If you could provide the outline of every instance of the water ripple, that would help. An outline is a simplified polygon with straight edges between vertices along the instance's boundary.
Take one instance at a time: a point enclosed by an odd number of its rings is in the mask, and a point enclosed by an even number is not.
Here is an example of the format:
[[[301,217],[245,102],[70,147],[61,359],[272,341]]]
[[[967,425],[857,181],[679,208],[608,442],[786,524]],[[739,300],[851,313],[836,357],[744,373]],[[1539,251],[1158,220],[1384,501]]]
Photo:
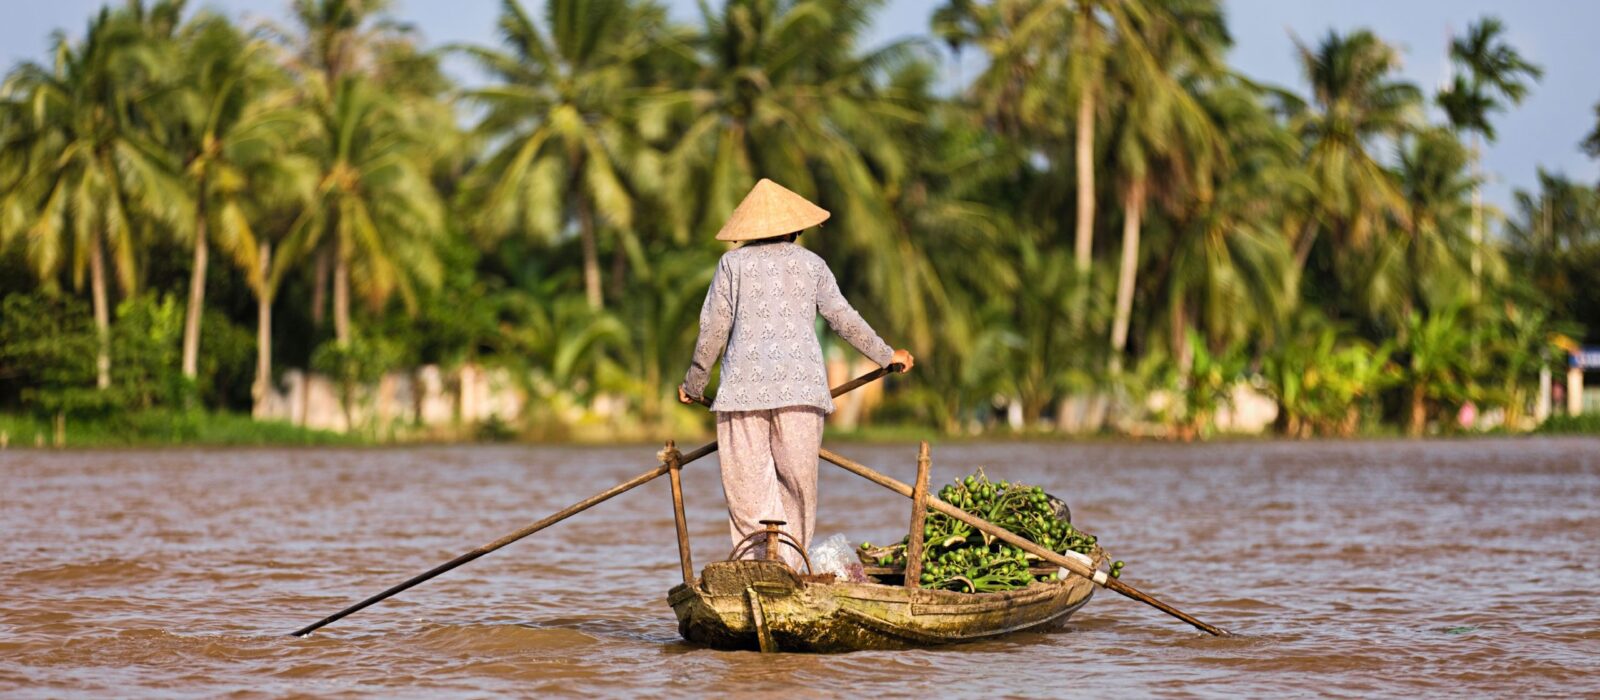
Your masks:
[[[682,643],[664,594],[678,576],[666,484],[654,483],[300,640],[285,633],[652,466],[653,447],[462,447],[381,449],[5,452],[0,459],[8,490],[0,526],[0,693],[22,697],[149,694],[175,697],[536,695],[620,697],[703,694],[821,697],[924,694],[1007,697],[1070,694],[1272,696],[1600,695],[1600,565],[1592,551],[1600,535],[1600,442],[1589,438],[1424,442],[1168,444],[966,444],[936,447],[934,479],[942,482],[982,463],[997,475],[1044,485],[1070,501],[1078,521],[1126,560],[1128,581],[1240,636],[1207,638],[1140,605],[1105,592],[1061,628],[950,648],[819,656],[710,651]],[[907,503],[837,470],[823,472],[819,534],[889,542],[903,533]],[[714,459],[684,471],[696,562],[719,558],[729,546]],[[909,477],[916,450],[906,445],[847,446],[841,450],[887,472]]]

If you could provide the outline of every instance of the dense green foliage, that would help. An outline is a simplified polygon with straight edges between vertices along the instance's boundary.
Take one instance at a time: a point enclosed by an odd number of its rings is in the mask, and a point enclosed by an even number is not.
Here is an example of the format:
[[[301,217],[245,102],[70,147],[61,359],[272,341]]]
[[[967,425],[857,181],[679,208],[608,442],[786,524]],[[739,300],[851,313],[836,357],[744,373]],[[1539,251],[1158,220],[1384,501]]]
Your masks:
[[[59,36],[50,56],[9,70],[0,97],[0,409],[54,422],[105,419],[123,411],[243,411],[266,399],[288,366],[331,375],[348,416],[371,398],[376,377],[425,365],[504,367],[531,399],[519,425],[493,428],[559,438],[581,424],[621,433],[706,424],[673,398],[693,342],[700,303],[721,246],[711,236],[756,177],[770,177],[832,209],[835,219],[802,240],[830,261],[849,296],[886,339],[919,355],[916,376],[893,387],[877,418],[953,431],[1163,425],[1176,436],[1205,436],[1243,384],[1277,401],[1285,435],[1348,434],[1388,423],[1415,433],[1453,426],[1456,409],[1470,402],[1515,423],[1528,411],[1539,367],[1558,364],[1560,335],[1600,341],[1600,193],[1548,172],[1504,215],[1478,203],[1480,142],[1495,138],[1493,116],[1533,90],[1541,70],[1521,58],[1491,17],[1451,44],[1457,78],[1432,98],[1398,74],[1400,52],[1366,30],[1330,34],[1297,46],[1305,80],[1298,89],[1261,85],[1228,66],[1229,28],[1218,0],[950,0],[930,18],[930,32],[949,50],[982,52],[987,67],[945,95],[935,41],[861,45],[882,0],[729,0],[680,25],[652,0],[503,0],[496,45],[421,50],[385,0],[293,0],[289,26],[246,27],[178,0],[131,1],[96,12],[82,34]],[[488,82],[460,87],[438,68],[445,54],[477,61]]]

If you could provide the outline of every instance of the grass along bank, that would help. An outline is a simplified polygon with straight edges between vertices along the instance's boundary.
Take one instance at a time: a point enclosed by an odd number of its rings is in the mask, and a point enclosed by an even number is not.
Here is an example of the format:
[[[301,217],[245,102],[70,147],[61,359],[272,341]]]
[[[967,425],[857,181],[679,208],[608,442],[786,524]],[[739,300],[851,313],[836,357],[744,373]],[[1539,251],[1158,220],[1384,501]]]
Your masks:
[[[0,447],[101,447],[156,446],[355,445],[371,442],[360,435],[309,429],[278,421],[257,421],[245,414],[217,412],[151,410],[121,414],[114,417],[66,421],[59,437],[54,423],[28,414],[0,413]]]

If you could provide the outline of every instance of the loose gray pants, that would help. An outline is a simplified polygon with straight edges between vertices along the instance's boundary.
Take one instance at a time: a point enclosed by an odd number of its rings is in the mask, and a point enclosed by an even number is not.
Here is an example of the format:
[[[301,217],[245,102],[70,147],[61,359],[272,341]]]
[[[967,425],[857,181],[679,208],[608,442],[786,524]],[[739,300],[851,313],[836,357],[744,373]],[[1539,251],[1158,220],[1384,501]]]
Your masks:
[[[766,410],[718,412],[717,417],[718,449],[724,490],[729,512],[731,538],[735,543],[764,528],[758,521],[765,519],[784,520],[787,524],[781,528],[798,540],[802,547],[808,547],[813,535],[817,502],[817,475],[824,418],[824,410],[807,405]],[[802,558],[792,548],[780,546],[784,561],[798,571],[803,570]],[[759,544],[747,552],[745,558],[759,558],[764,555],[764,546]]]

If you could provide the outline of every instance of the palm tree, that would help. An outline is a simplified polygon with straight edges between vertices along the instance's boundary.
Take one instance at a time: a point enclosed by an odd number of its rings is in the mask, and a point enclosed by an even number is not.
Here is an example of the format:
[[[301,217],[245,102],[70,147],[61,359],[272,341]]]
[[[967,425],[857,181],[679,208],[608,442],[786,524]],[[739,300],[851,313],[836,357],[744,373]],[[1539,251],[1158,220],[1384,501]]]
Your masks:
[[[317,260],[313,275],[313,321],[320,322],[328,276],[332,278],[335,336],[342,345],[351,342],[350,297],[352,285],[376,308],[397,291],[408,305],[415,303],[414,285],[435,283],[440,273],[432,242],[443,230],[443,205],[429,175],[439,151],[429,145],[454,136],[438,117],[449,110],[433,103],[433,93],[441,86],[433,60],[417,55],[407,29],[385,17],[391,0],[293,0],[294,30],[272,29],[291,55],[289,65],[299,79],[304,108],[315,123],[305,151],[318,172],[313,204],[297,219],[276,255],[285,264],[313,254]],[[291,265],[274,263],[266,288],[275,290]]]
[[[1161,2],[1133,23],[1150,56],[1120,56],[1111,64],[1122,91],[1120,128],[1116,142],[1117,164],[1122,169],[1124,214],[1123,242],[1111,335],[1110,370],[1120,373],[1132,312],[1134,287],[1138,270],[1141,227],[1152,185],[1158,190],[1158,201],[1168,202],[1168,209],[1205,205],[1211,198],[1211,172],[1227,157],[1221,134],[1195,92],[1220,73],[1221,52],[1229,42],[1219,6],[1213,3]]]
[[[315,163],[318,174],[313,206],[307,208],[284,245],[282,255],[292,260],[327,243],[333,251],[333,298],[335,337],[342,346],[351,342],[350,296],[353,285],[364,296],[370,307],[377,308],[397,291],[408,306],[415,303],[415,284],[435,285],[441,273],[434,246],[444,229],[444,208],[437,190],[428,177],[426,135],[418,132],[402,113],[406,108],[360,75],[345,75],[329,86],[317,75],[305,76],[305,88],[316,123],[308,154]],[[270,284],[275,288],[287,266],[275,270]]]
[[[997,0],[983,4],[974,0],[950,0],[933,14],[932,29],[955,53],[974,45],[989,59],[986,68],[968,85],[968,96],[977,112],[1005,135],[1026,138],[1032,143],[1064,147],[1066,132],[1059,116],[1075,107],[1062,88],[1067,77],[1066,53],[1061,38],[1072,34],[1075,14],[1072,4],[1061,0]]]
[[[1410,224],[1405,235],[1391,240],[1384,255],[1393,271],[1388,277],[1400,281],[1386,288],[1392,290],[1388,298],[1376,295],[1367,300],[1376,315],[1393,314],[1391,321],[1403,332],[1409,312],[1419,307],[1436,309],[1455,304],[1464,295],[1463,282],[1475,286],[1482,259],[1478,243],[1469,236],[1474,214],[1469,202],[1478,180],[1468,174],[1469,154],[1452,132],[1439,128],[1429,128],[1408,138],[1402,149],[1398,172],[1409,213]]]
[[[1035,235],[1027,221],[1010,206],[1027,187],[1030,170],[1027,155],[1014,140],[998,136],[968,116],[960,104],[929,104],[926,121],[903,128],[908,175],[892,199],[896,222],[926,253],[927,272],[912,268],[902,271],[909,282],[923,275],[927,281],[907,291],[929,322],[926,330],[911,328],[912,348],[925,362],[918,367],[920,381],[902,390],[947,432],[959,431],[966,409],[987,402],[1004,388],[1005,358],[1018,335],[1007,332],[1012,310],[994,302],[1017,293],[1014,256],[1007,242],[1019,235]],[[932,77],[927,64],[912,64],[894,79],[912,95],[926,92],[905,83]],[[1074,362],[1071,355],[1048,358],[1047,373]],[[1045,333],[1054,329],[1027,328],[1018,330]]]
[[[1574,320],[1600,318],[1600,251],[1600,192],[1593,185],[1548,172],[1541,168],[1537,175],[1540,188],[1535,192],[1518,190],[1514,195],[1515,209],[1506,226],[1506,252],[1518,274],[1529,282],[1534,294],[1555,318]],[[1595,340],[1597,328],[1588,329],[1590,340]]]
[[[1154,288],[1165,291],[1169,325],[1167,339],[1180,370],[1187,361],[1189,328],[1199,328],[1207,345],[1216,350],[1257,337],[1271,338],[1293,309],[1298,299],[1291,285],[1289,240],[1281,233],[1293,210],[1310,204],[1312,184],[1299,161],[1300,143],[1267,108],[1268,92],[1236,76],[1227,77],[1198,94],[1212,124],[1227,124],[1222,134],[1229,157],[1226,177],[1215,178],[1211,199],[1187,211],[1168,214],[1171,240],[1157,238],[1151,249],[1169,251],[1152,266]],[[1159,325],[1153,322],[1149,334],[1159,335]]]
[[[1400,61],[1395,50],[1364,29],[1346,35],[1330,32],[1315,49],[1295,40],[1312,96],[1310,108],[1297,114],[1293,122],[1305,145],[1303,161],[1315,184],[1318,206],[1306,216],[1294,247],[1295,270],[1304,269],[1321,229],[1330,235],[1335,263],[1345,254],[1363,250],[1384,229],[1388,216],[1405,223],[1407,214],[1403,195],[1393,175],[1371,153],[1380,138],[1396,138],[1409,129],[1419,107],[1420,93],[1415,86],[1394,77]]]
[[[1166,74],[1156,63],[1140,27],[1154,14],[1180,8],[1178,4],[1159,6],[1145,0],[1003,0],[982,6],[967,0],[954,0],[939,11],[936,25],[948,41],[969,41],[983,47],[991,64],[974,83],[973,90],[982,111],[1003,125],[1011,125],[1044,147],[1047,158],[1055,158],[1066,150],[1060,115],[1075,109],[1073,147],[1077,197],[1074,230],[1074,262],[1080,287],[1077,316],[1082,316],[1083,292],[1090,279],[1097,195],[1095,166],[1096,120],[1106,109],[1107,66],[1117,60],[1148,77]],[[1063,97],[1075,101],[1075,108],[1061,102]]]
[[[182,372],[189,379],[196,377],[209,250],[213,240],[242,268],[258,293],[263,291],[263,272],[257,256],[271,253],[266,240],[258,241],[253,200],[267,197],[266,185],[286,177],[299,162],[288,151],[303,124],[281,101],[283,76],[275,64],[272,48],[263,40],[247,38],[222,16],[204,15],[189,23],[181,38],[185,76],[171,103],[177,133],[171,146],[183,156],[183,175],[193,198],[193,260],[183,342]]]
[[[291,7],[293,30],[268,23],[266,27],[288,51],[288,65],[295,74],[307,80],[314,77],[320,80],[325,92],[333,90],[344,76],[357,73],[371,79],[381,70],[380,55],[386,48],[405,43],[407,30],[386,17],[393,0],[293,0]],[[327,289],[338,252],[326,241],[322,246],[305,254],[314,256],[312,306],[313,327],[320,327],[327,307]]]
[[[376,68],[374,59],[379,48],[403,35],[405,29],[384,17],[393,0],[293,0],[291,7],[292,18],[298,30],[294,32],[272,27],[279,40],[293,49],[291,65],[298,73],[317,73],[330,85],[351,72],[371,72]]]
[[[666,190],[679,205],[675,217],[688,229],[710,232],[725,218],[758,177],[769,177],[819,202],[847,225],[831,228],[815,241],[844,265],[855,260],[860,267],[839,276],[860,280],[860,289],[876,301],[866,315],[893,318],[897,327],[927,331],[928,321],[915,302],[929,281],[922,252],[906,231],[895,224],[891,194],[908,172],[903,143],[894,130],[922,120],[910,96],[888,79],[894,68],[913,58],[910,42],[899,42],[861,53],[858,45],[881,1],[811,0],[731,0],[718,15],[702,4],[703,32],[681,54],[692,61],[693,85],[651,100],[681,123],[681,137],[668,151]]]
[[[627,0],[547,0],[544,13],[551,35],[540,31],[517,0],[504,0],[498,25],[508,52],[479,47],[465,48],[499,83],[470,93],[486,110],[478,131],[500,145],[469,178],[464,189],[477,227],[493,241],[518,228],[554,238],[570,220],[576,219],[582,251],[585,295],[592,309],[603,308],[596,228],[601,223],[619,232],[630,232],[634,225],[635,196],[625,176],[641,156],[642,144],[626,117],[636,86],[634,62],[650,48],[650,26],[663,15],[655,5]]]
[[[1491,112],[1503,109],[1500,98],[1518,106],[1527,94],[1530,82],[1536,82],[1542,77],[1542,68],[1523,59],[1519,53],[1502,40],[1506,28],[1499,19],[1491,16],[1470,24],[1466,36],[1453,39],[1450,48],[1450,59],[1462,73],[1458,74],[1449,88],[1440,92],[1437,99],[1451,125],[1458,131],[1470,132],[1473,137],[1471,155],[1473,174],[1472,203],[1471,241],[1480,248],[1483,240],[1483,222],[1481,192],[1481,140],[1495,141],[1495,131],[1488,116]],[[1474,251],[1472,262],[1473,285],[1472,294],[1475,302],[1480,296],[1481,252]]]
[[[110,385],[110,307],[106,263],[108,254],[123,292],[129,295],[138,284],[136,264],[138,217],[145,216],[181,231],[186,224],[189,198],[145,128],[151,97],[162,90],[156,78],[164,71],[158,51],[148,51],[146,22],[166,24],[179,4],[162,2],[149,12],[138,2],[119,10],[104,8],[90,21],[85,39],[75,44],[59,33],[54,40],[54,64],[48,68],[29,62],[11,71],[3,90],[8,99],[28,102],[27,116],[8,145],[5,158],[26,175],[4,194],[5,226],[0,236],[26,238],[29,257],[39,277],[50,285],[64,268],[69,268],[75,286],[80,285],[87,267],[96,328],[100,336],[96,383],[103,389]]]

